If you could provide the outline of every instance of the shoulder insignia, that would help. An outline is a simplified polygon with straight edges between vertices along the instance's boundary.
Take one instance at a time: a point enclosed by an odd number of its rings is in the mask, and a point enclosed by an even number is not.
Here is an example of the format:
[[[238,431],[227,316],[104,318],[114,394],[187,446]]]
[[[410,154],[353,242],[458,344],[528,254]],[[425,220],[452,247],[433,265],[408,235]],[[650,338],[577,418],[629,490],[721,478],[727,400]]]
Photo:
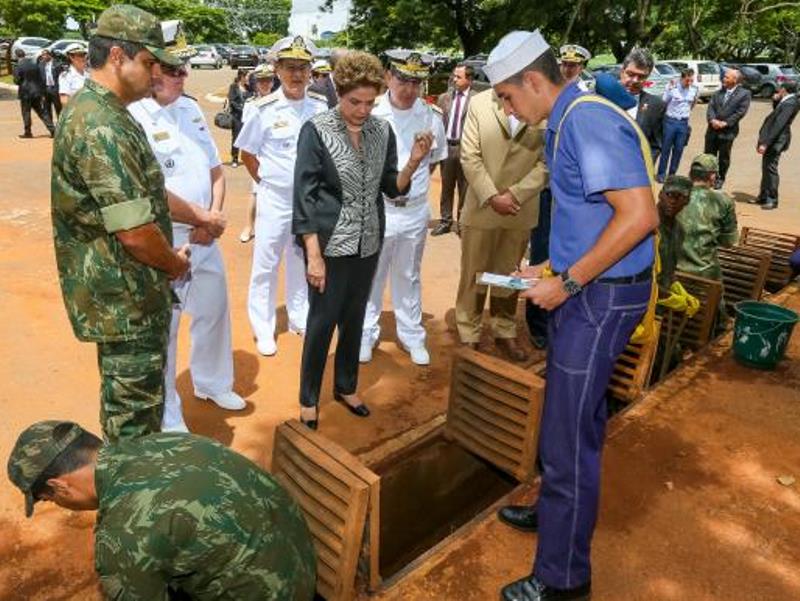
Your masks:
[[[306,92],[306,95],[310,98],[327,103],[327,99],[326,96],[318,92],[310,90]]]
[[[428,103],[428,106],[434,111],[440,114],[444,114],[444,112],[442,108],[436,104],[434,103]]]
[[[266,106],[270,105],[277,101],[279,98],[277,91],[269,94],[265,96],[261,97],[254,101],[254,105],[260,108]]]
[[[197,102],[197,99],[189,94],[183,93],[182,96],[191,100]]]

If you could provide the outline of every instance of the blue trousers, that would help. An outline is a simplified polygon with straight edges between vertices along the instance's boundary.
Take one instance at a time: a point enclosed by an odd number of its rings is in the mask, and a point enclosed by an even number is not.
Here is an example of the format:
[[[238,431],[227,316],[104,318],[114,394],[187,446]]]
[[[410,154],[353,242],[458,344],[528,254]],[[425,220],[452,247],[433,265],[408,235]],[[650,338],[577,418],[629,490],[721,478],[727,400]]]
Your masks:
[[[661,156],[658,165],[658,175],[662,180],[667,174],[672,175],[677,172],[685,146],[687,145],[690,131],[688,120],[681,120],[665,117],[663,127],[663,138]]]
[[[540,209],[538,225],[532,230],[530,242],[531,247],[530,264],[537,264],[546,261],[549,257],[549,245],[551,222],[552,193],[548,187],[540,192]],[[526,322],[531,336],[547,338],[547,320],[548,312],[526,300]]]
[[[652,287],[649,282],[620,285],[591,283],[580,293],[550,313],[545,397],[540,429],[539,456],[542,466],[542,483],[537,503],[539,527],[534,573],[545,585],[563,589],[581,586],[591,579],[590,545],[597,517],[600,481],[601,456],[606,426],[606,392],[614,364],[646,310]]]

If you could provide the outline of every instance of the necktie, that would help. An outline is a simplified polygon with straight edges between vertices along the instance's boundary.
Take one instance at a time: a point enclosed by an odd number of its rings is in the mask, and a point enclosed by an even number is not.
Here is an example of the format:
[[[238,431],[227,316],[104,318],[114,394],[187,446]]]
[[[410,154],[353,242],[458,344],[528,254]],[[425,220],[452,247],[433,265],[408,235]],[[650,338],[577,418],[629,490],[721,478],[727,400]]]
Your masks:
[[[728,101],[732,93],[732,90],[728,90],[725,94],[723,104],[726,104]]]
[[[459,130],[460,126],[460,118],[462,94],[461,92],[456,92],[456,100],[455,107],[451,120],[452,118],[450,133],[450,140],[456,140],[460,139],[460,134]]]

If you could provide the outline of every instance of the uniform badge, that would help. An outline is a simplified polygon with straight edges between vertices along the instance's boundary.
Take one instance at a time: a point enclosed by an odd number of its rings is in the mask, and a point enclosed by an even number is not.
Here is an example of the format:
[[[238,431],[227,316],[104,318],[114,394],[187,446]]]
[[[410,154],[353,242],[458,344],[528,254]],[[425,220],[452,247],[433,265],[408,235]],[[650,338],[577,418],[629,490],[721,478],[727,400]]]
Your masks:
[[[172,158],[168,158],[165,162],[164,164],[166,169],[172,169],[175,165],[175,163],[173,159]]]
[[[153,135],[153,139],[157,142],[161,142],[169,139],[170,137],[169,133],[166,131],[158,131],[160,132],[155,132]]]

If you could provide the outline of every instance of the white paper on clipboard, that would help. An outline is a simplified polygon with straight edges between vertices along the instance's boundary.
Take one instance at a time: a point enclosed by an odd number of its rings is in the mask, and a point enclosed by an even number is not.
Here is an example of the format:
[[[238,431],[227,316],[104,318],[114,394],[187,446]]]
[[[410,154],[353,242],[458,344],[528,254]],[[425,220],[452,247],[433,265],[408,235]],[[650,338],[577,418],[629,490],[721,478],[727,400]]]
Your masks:
[[[496,286],[516,290],[526,290],[532,287],[539,281],[538,278],[523,278],[486,272],[480,272],[476,274],[476,283],[480,285]]]

